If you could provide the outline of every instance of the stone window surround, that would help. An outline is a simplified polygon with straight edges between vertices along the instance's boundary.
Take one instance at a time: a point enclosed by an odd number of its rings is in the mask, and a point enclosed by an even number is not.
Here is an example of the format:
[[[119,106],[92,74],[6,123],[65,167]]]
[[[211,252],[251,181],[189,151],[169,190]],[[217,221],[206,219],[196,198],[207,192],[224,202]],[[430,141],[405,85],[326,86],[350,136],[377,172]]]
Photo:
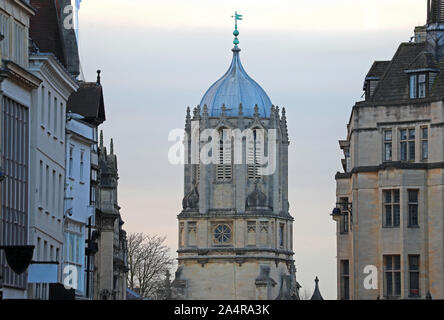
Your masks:
[[[406,187],[397,185],[397,186],[380,188],[379,192],[380,202],[380,213],[381,225],[383,229],[397,229],[397,230],[401,228],[416,229],[420,228],[421,224],[421,212],[424,212],[425,208],[424,200],[423,196],[425,192],[424,187],[418,186],[412,186]],[[384,191],[389,191],[392,190],[399,190],[400,196],[400,226],[393,227],[385,226],[385,222]],[[408,220],[408,190],[414,190],[418,191],[418,225],[410,226]]]
[[[233,221],[222,220],[220,221],[212,221],[210,222],[209,237],[210,247],[232,247],[234,244],[235,234]],[[222,225],[226,225],[231,231],[231,236],[229,240],[225,243],[221,243],[216,241],[215,236],[215,231],[217,227],[222,226]]]
[[[401,157],[400,152],[400,130],[407,129],[415,129],[415,161],[402,161],[403,162],[412,162],[427,163],[430,158],[430,153],[429,151],[427,159],[422,159],[422,129],[427,127],[428,131],[428,140],[430,146],[431,129],[430,120],[421,120],[419,121],[414,121],[406,123],[397,123],[383,124],[385,123],[378,124],[378,130],[380,135],[381,147],[381,159],[382,163],[401,161]],[[385,152],[385,137],[384,132],[392,130],[392,160],[388,161],[384,160]]]

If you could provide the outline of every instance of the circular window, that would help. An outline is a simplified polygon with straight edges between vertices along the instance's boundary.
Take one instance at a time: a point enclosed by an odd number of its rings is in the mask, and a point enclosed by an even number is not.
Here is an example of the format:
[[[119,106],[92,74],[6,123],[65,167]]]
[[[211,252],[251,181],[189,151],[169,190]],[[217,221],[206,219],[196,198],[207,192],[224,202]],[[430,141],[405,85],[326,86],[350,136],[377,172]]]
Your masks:
[[[220,225],[215,228],[215,234],[214,234],[216,242],[221,243],[227,243],[230,241],[231,237],[231,230],[229,226],[227,225]]]

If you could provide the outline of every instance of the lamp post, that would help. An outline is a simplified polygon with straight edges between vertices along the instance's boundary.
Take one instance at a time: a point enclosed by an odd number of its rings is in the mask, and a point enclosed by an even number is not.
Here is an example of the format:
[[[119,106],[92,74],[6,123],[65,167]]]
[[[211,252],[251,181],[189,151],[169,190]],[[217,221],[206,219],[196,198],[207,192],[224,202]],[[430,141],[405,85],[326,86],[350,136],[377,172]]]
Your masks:
[[[342,217],[346,216],[347,212],[349,213],[350,221],[350,229],[352,229],[353,222],[352,207],[352,203],[351,203],[347,201],[345,202],[338,202],[336,203],[336,207],[333,209],[331,214],[330,214],[334,221],[339,222]],[[346,212],[342,211],[345,210]]]

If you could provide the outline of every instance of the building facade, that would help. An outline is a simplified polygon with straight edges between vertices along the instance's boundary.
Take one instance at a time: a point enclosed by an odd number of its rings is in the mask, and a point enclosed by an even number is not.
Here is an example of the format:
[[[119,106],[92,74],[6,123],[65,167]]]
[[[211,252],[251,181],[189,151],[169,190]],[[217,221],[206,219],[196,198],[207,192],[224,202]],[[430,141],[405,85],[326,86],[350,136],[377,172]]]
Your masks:
[[[61,283],[61,266],[64,240],[63,232],[65,187],[65,153],[66,147],[69,143],[65,136],[66,106],[69,96],[78,89],[77,81],[68,73],[64,67],[52,53],[33,53],[30,57],[29,70],[42,81],[39,88],[32,90],[32,106],[30,114],[31,121],[30,142],[30,189],[34,192],[30,192],[29,233],[29,243],[35,246],[33,261],[40,263],[58,263],[58,271],[54,278]],[[43,280],[36,279],[33,281],[43,281],[29,285],[28,298],[43,299],[49,299],[49,284]]]
[[[444,54],[444,1],[436,0],[427,2],[428,17],[426,26],[415,28],[416,33],[411,42],[401,44],[391,61],[375,61],[365,79],[365,101],[357,102],[353,108],[347,128],[347,139],[339,142],[344,153],[343,166],[344,171],[336,174],[337,192],[337,207],[332,214],[337,223],[337,278],[339,299],[444,299],[444,200],[443,187],[444,167],[443,136],[444,110],[444,82],[442,61]]]
[[[28,245],[28,239],[29,199],[30,195],[30,144],[32,96],[32,91],[40,86],[41,80],[28,71],[28,42],[30,18],[35,12],[30,6],[28,1],[1,0],[0,5],[0,26],[1,40],[0,44],[2,68],[0,78],[0,116],[1,120],[0,165],[4,180],[0,184],[1,197],[0,226],[0,245]],[[0,291],[4,299],[15,298],[27,298],[27,273],[17,275],[8,267],[3,250],[0,250]]]
[[[84,258],[77,266],[84,265],[83,269],[84,289],[83,293],[77,291],[78,297],[90,299],[94,299],[95,255],[97,252],[97,241],[98,233],[95,228],[97,201],[99,194],[98,186],[100,182],[98,148],[98,127],[106,120],[103,90],[100,80],[100,71],[98,74],[96,82],[79,82],[79,89],[71,95],[68,101],[67,109],[70,114],[77,115],[76,118],[81,121],[83,125],[91,127],[91,132],[88,131],[88,135],[94,143],[90,143],[90,147],[87,152],[85,145],[83,157],[89,163],[87,167],[89,179],[84,178],[84,183],[78,189],[79,192],[74,193],[67,197],[67,201],[80,201],[78,210],[87,210],[88,214],[84,213],[82,219],[77,219],[75,224],[83,230],[81,233],[77,232],[78,236],[77,240],[84,239],[87,246],[82,254]],[[79,146],[77,160],[79,160],[82,156],[80,147]],[[67,159],[70,159],[70,149],[67,149]],[[74,200],[76,195],[80,196],[80,200]],[[92,215],[88,212],[92,209]],[[72,197],[73,200],[68,200]],[[72,155],[74,156],[74,149]]]
[[[205,93],[200,105],[194,109],[193,115],[187,110],[185,134],[186,165],[185,163],[183,210],[178,216],[179,230],[178,268],[173,285],[173,296],[179,299],[206,299],[217,300],[240,299],[252,300],[273,299],[298,299],[293,256],[293,219],[289,213],[288,190],[288,148],[289,144],[285,111],[273,106],[265,91],[246,73],[241,63],[237,37],[239,33],[236,26],[232,63],[228,71]],[[260,151],[266,149],[275,169],[269,174],[263,174],[265,153]],[[214,161],[207,162],[203,157],[209,138],[207,129],[211,130],[212,151],[208,152]],[[275,143],[275,149],[270,148],[270,143]],[[237,138],[233,137],[234,132],[240,133]],[[235,161],[236,156],[241,158],[239,162]]]
[[[94,260],[94,267],[96,271],[94,275],[94,299],[101,300],[126,300],[127,284],[127,274],[128,270],[127,261],[127,246],[126,233],[122,227],[124,223],[120,214],[120,208],[118,204],[118,176],[117,157],[114,153],[114,148],[113,141],[111,138],[109,154],[103,143],[103,136],[101,132],[101,140],[99,148],[99,181],[95,223],[97,235],[98,251]]]
[[[87,225],[90,219],[94,217],[94,211],[95,207],[91,204],[90,198],[91,182],[91,151],[97,143],[95,132],[96,128],[92,125],[84,121],[82,116],[77,114],[69,113],[67,118],[66,133],[66,163],[67,165],[65,187],[65,209],[64,232],[64,267],[75,267],[77,275],[77,282],[75,288],[77,297],[88,297],[86,290],[87,286],[87,271],[86,242],[88,235]]]

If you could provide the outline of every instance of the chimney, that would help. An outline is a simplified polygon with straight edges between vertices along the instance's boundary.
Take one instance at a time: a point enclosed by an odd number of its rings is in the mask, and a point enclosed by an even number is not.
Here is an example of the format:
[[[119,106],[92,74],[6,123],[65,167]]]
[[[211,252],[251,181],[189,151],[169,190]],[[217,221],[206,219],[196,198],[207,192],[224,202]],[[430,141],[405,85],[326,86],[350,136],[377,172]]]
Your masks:
[[[426,26],[416,26],[414,32],[414,42],[417,43],[424,43],[426,40],[427,34],[427,30]]]

